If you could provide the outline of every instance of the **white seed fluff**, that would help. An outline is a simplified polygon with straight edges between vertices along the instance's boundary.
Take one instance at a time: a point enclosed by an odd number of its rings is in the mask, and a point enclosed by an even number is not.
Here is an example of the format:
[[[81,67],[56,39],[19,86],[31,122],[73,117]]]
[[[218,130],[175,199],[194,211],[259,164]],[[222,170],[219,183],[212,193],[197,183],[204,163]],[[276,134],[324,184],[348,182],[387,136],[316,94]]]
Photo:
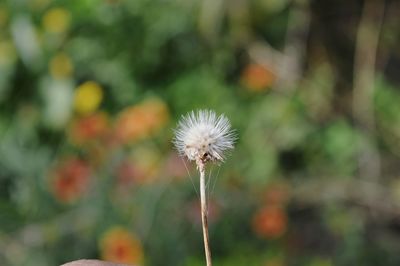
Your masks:
[[[204,162],[211,161],[223,161],[225,157],[224,154],[225,151],[234,148],[235,134],[228,119],[223,115],[217,116],[215,112],[210,110],[200,110],[195,113],[193,111],[182,117],[175,132],[175,136],[174,143],[180,155],[185,156],[190,160],[200,160]]]

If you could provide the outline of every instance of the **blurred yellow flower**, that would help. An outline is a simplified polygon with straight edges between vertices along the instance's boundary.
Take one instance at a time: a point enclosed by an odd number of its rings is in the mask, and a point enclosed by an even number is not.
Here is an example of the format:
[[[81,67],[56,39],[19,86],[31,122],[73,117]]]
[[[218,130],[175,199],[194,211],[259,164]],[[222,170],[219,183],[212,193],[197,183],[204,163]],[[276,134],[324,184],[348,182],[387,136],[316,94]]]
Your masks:
[[[113,227],[106,232],[102,237],[99,244],[100,246],[101,258],[104,260],[117,263],[140,265],[143,265],[143,250],[141,245],[138,239],[134,235],[124,228],[120,227]]]
[[[29,3],[30,7],[34,10],[39,10],[43,9],[47,6],[48,6],[51,0],[30,0]]]
[[[8,65],[12,63],[16,60],[16,51],[14,46],[12,42],[10,41],[0,41],[0,65]]]
[[[54,33],[62,33],[66,31],[69,28],[71,19],[69,11],[63,8],[52,8],[45,13],[42,21],[44,29],[49,32]]]
[[[89,81],[82,84],[76,89],[75,93],[74,106],[76,111],[81,114],[89,114],[95,111],[99,106],[103,98],[103,91],[100,85],[93,81]]]
[[[53,77],[58,78],[65,78],[71,76],[71,75],[73,71],[73,65],[68,55],[64,53],[58,53],[50,60],[49,67],[50,72]]]
[[[1,27],[5,26],[8,20],[9,16],[9,15],[5,7],[1,6],[0,7],[0,27]]]

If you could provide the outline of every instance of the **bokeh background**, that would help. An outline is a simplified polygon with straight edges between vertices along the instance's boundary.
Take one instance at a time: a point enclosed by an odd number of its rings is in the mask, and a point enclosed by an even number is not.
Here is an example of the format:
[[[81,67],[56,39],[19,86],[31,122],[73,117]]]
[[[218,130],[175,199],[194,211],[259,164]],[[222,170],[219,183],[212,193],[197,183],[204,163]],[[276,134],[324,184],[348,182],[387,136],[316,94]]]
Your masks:
[[[7,0],[0,3],[0,265],[44,266],[57,265],[80,258],[95,258],[138,265],[171,265],[196,266],[205,264],[199,212],[198,177],[195,167],[177,156],[171,143],[174,128],[180,116],[193,109],[210,108],[229,117],[239,137],[236,147],[223,165],[209,166],[210,233],[214,265],[245,266],[267,266],[400,265],[400,49],[400,1],[368,0],[229,0],[79,0],[61,1],[39,0]]]

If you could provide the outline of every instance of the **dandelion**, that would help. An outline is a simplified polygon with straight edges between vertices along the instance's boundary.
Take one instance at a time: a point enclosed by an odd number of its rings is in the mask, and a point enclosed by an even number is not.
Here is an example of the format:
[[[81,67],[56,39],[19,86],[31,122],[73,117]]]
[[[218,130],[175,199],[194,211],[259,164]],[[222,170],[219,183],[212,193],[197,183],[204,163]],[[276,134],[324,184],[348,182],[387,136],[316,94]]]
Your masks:
[[[209,161],[224,161],[224,153],[226,150],[233,149],[234,145],[235,135],[231,128],[229,120],[223,115],[217,117],[213,111],[207,110],[201,110],[196,113],[192,112],[182,118],[178,125],[174,142],[177,149],[181,156],[185,156],[190,160],[195,161],[199,161],[203,164]]]
[[[174,143],[176,148],[181,156],[185,156],[191,161],[195,161],[200,174],[200,189],[201,211],[203,234],[207,266],[212,266],[211,255],[209,244],[208,227],[208,214],[205,189],[205,166],[207,162],[223,162],[225,158],[225,152],[234,148],[234,142],[236,138],[235,134],[231,127],[229,120],[223,115],[217,116],[212,110],[201,110],[196,113],[192,111],[181,119],[175,132],[175,136]]]

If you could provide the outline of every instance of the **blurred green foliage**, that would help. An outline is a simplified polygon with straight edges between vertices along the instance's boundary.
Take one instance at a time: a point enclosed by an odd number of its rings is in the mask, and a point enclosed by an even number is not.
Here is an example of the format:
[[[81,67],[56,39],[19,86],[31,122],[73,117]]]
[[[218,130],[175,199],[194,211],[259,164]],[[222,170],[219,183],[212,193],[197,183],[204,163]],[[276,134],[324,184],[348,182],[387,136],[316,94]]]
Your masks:
[[[372,128],[362,124],[352,112],[352,77],[357,71],[342,73],[353,68],[353,56],[347,52],[356,50],[356,31],[364,3],[357,5],[350,1],[305,1],[137,0],[131,1],[109,0],[54,1],[46,0],[8,0],[0,5],[0,265],[56,265],[82,258],[97,258],[141,265],[204,265],[204,261],[197,190],[197,175],[193,166],[178,157],[172,146],[173,129],[180,116],[193,109],[208,108],[228,115],[240,139],[225,164],[209,167],[210,215],[210,239],[215,265],[252,265],[273,266],[296,265],[328,266],[335,265],[399,265],[400,239],[399,223],[400,205],[399,159],[400,153],[400,95],[397,76],[390,74],[398,68],[399,53],[393,49],[399,42],[397,1],[382,1],[389,12],[385,15],[382,29],[371,101],[374,124]],[[380,168],[374,179],[363,178],[364,170],[378,161]]]

